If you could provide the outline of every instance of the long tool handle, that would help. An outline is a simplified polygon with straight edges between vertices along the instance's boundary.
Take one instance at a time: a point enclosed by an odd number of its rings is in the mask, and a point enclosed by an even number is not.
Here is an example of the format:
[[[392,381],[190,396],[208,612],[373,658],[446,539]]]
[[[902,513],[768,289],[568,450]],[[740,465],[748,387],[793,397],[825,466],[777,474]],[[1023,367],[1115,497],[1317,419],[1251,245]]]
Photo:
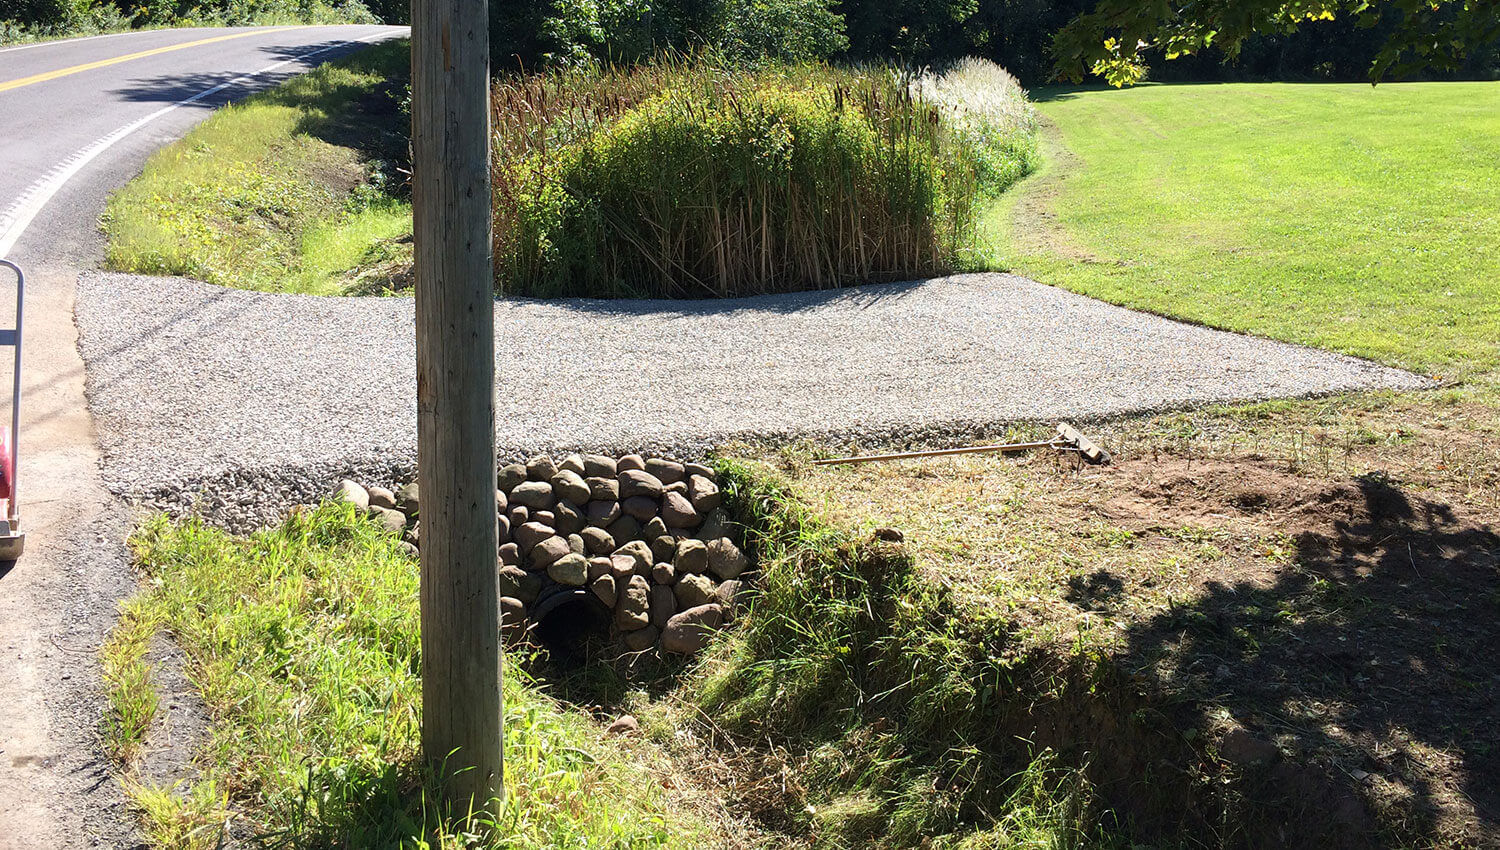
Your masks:
[[[815,460],[813,465],[828,465],[870,462],[979,453],[999,453],[1016,452],[1047,448],[1066,448],[1070,446],[1066,441],[1058,440],[986,445],[982,446],[920,451],[879,455],[867,455]]]

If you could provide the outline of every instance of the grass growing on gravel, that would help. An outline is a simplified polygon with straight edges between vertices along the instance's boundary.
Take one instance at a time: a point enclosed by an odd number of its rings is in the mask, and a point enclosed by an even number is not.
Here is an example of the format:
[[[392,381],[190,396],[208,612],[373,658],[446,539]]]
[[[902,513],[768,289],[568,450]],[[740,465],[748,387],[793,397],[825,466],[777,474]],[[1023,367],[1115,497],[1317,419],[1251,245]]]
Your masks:
[[[1361,355],[1450,377],[1475,376],[1500,369],[1500,110],[1500,82],[1360,85],[1160,85],[1116,91],[1059,91],[1042,94],[1038,109],[1054,129],[1044,171],[1010,195],[993,217],[999,232],[998,262],[1037,279],[1125,305],[1208,324]]]
[[[350,285],[349,270],[380,261],[394,239],[410,232],[410,206],[389,192],[391,163],[405,156],[405,133],[399,129],[409,53],[405,42],[375,45],[224,109],[149,160],[142,175],[111,197],[102,222],[109,241],[105,261],[112,269],[143,274],[184,275],[227,286],[272,291],[337,295]]]
[[[241,539],[190,521],[176,525],[161,517],[148,522],[132,540],[148,586],[132,609],[170,630],[189,658],[189,673],[211,713],[211,736],[199,761],[201,777],[189,791],[128,783],[157,847],[215,847],[232,811],[235,835],[256,835],[282,846],[409,847],[473,847],[461,834],[466,824],[440,819],[418,759],[420,706],[417,566],[390,537],[347,505],[330,504],[292,515],[282,526]],[[539,693],[514,662],[505,671],[507,802],[493,847],[659,847],[704,840],[705,830],[688,814],[665,815],[665,794],[651,773],[652,755],[599,742],[599,728],[582,714],[570,713]]]

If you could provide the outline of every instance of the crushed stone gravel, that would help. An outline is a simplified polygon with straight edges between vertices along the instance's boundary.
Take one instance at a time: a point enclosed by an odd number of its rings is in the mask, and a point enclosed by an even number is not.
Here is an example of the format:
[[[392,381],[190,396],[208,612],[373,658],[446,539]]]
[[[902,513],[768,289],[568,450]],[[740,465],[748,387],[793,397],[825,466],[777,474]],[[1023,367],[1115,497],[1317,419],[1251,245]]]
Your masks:
[[[1416,375],[1343,355],[1190,325],[1104,303],[1008,274],[974,274],[905,283],[719,301],[497,300],[497,448],[502,459],[560,450],[644,451],[690,459],[728,441],[808,437],[843,444],[886,445],[989,435],[1006,423],[1092,418],[1208,403],[1312,395],[1371,388],[1415,389],[1431,383]],[[105,459],[105,478],[115,493],[168,511],[197,510],[236,528],[270,521],[289,505],[318,499],[342,475],[389,481],[411,474],[416,438],[413,302],[410,298],[333,298],[234,291],[189,280],[96,273],[79,280],[76,311],[89,394]]]

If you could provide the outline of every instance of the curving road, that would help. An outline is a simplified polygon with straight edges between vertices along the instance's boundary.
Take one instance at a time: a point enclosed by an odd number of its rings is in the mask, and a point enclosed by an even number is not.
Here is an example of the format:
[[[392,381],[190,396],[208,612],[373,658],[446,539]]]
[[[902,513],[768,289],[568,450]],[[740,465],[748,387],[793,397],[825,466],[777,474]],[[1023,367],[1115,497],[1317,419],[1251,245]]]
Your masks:
[[[115,604],[134,586],[123,541],[128,519],[100,482],[100,453],[84,392],[84,372],[73,319],[75,284],[80,270],[96,266],[103,246],[96,222],[107,194],[138,173],[148,155],[229,101],[375,41],[405,34],[405,28],[365,26],[188,29],[129,33],[0,49],[0,256],[21,262],[28,272],[20,483],[28,553],[14,565],[0,564],[0,748],[0,848],[135,847],[131,815],[95,742],[102,709],[97,649],[114,621]],[[168,740],[185,743],[188,709],[176,699],[163,705]],[[0,272],[0,325],[8,326],[15,288],[8,272]],[[8,350],[0,351],[0,385],[8,385]],[[145,772],[170,783],[171,773],[153,773],[154,754],[147,754]]]

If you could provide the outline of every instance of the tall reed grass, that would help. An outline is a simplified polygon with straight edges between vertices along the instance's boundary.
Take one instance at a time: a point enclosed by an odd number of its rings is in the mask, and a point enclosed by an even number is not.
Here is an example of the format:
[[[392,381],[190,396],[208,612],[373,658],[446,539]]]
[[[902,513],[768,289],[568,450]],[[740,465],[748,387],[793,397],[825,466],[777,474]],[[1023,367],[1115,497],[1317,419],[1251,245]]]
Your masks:
[[[624,71],[559,73],[500,81],[493,89],[493,165],[497,289],[507,293],[544,297],[730,297],[927,276],[949,271],[973,240],[978,200],[1030,169],[1032,123],[1015,118],[1030,113],[1022,90],[1000,69],[1010,86],[985,97],[953,97],[964,86],[944,86],[892,69],[801,65],[745,70],[702,59],[665,60]],[[975,59],[965,78],[983,82],[983,66]]]

